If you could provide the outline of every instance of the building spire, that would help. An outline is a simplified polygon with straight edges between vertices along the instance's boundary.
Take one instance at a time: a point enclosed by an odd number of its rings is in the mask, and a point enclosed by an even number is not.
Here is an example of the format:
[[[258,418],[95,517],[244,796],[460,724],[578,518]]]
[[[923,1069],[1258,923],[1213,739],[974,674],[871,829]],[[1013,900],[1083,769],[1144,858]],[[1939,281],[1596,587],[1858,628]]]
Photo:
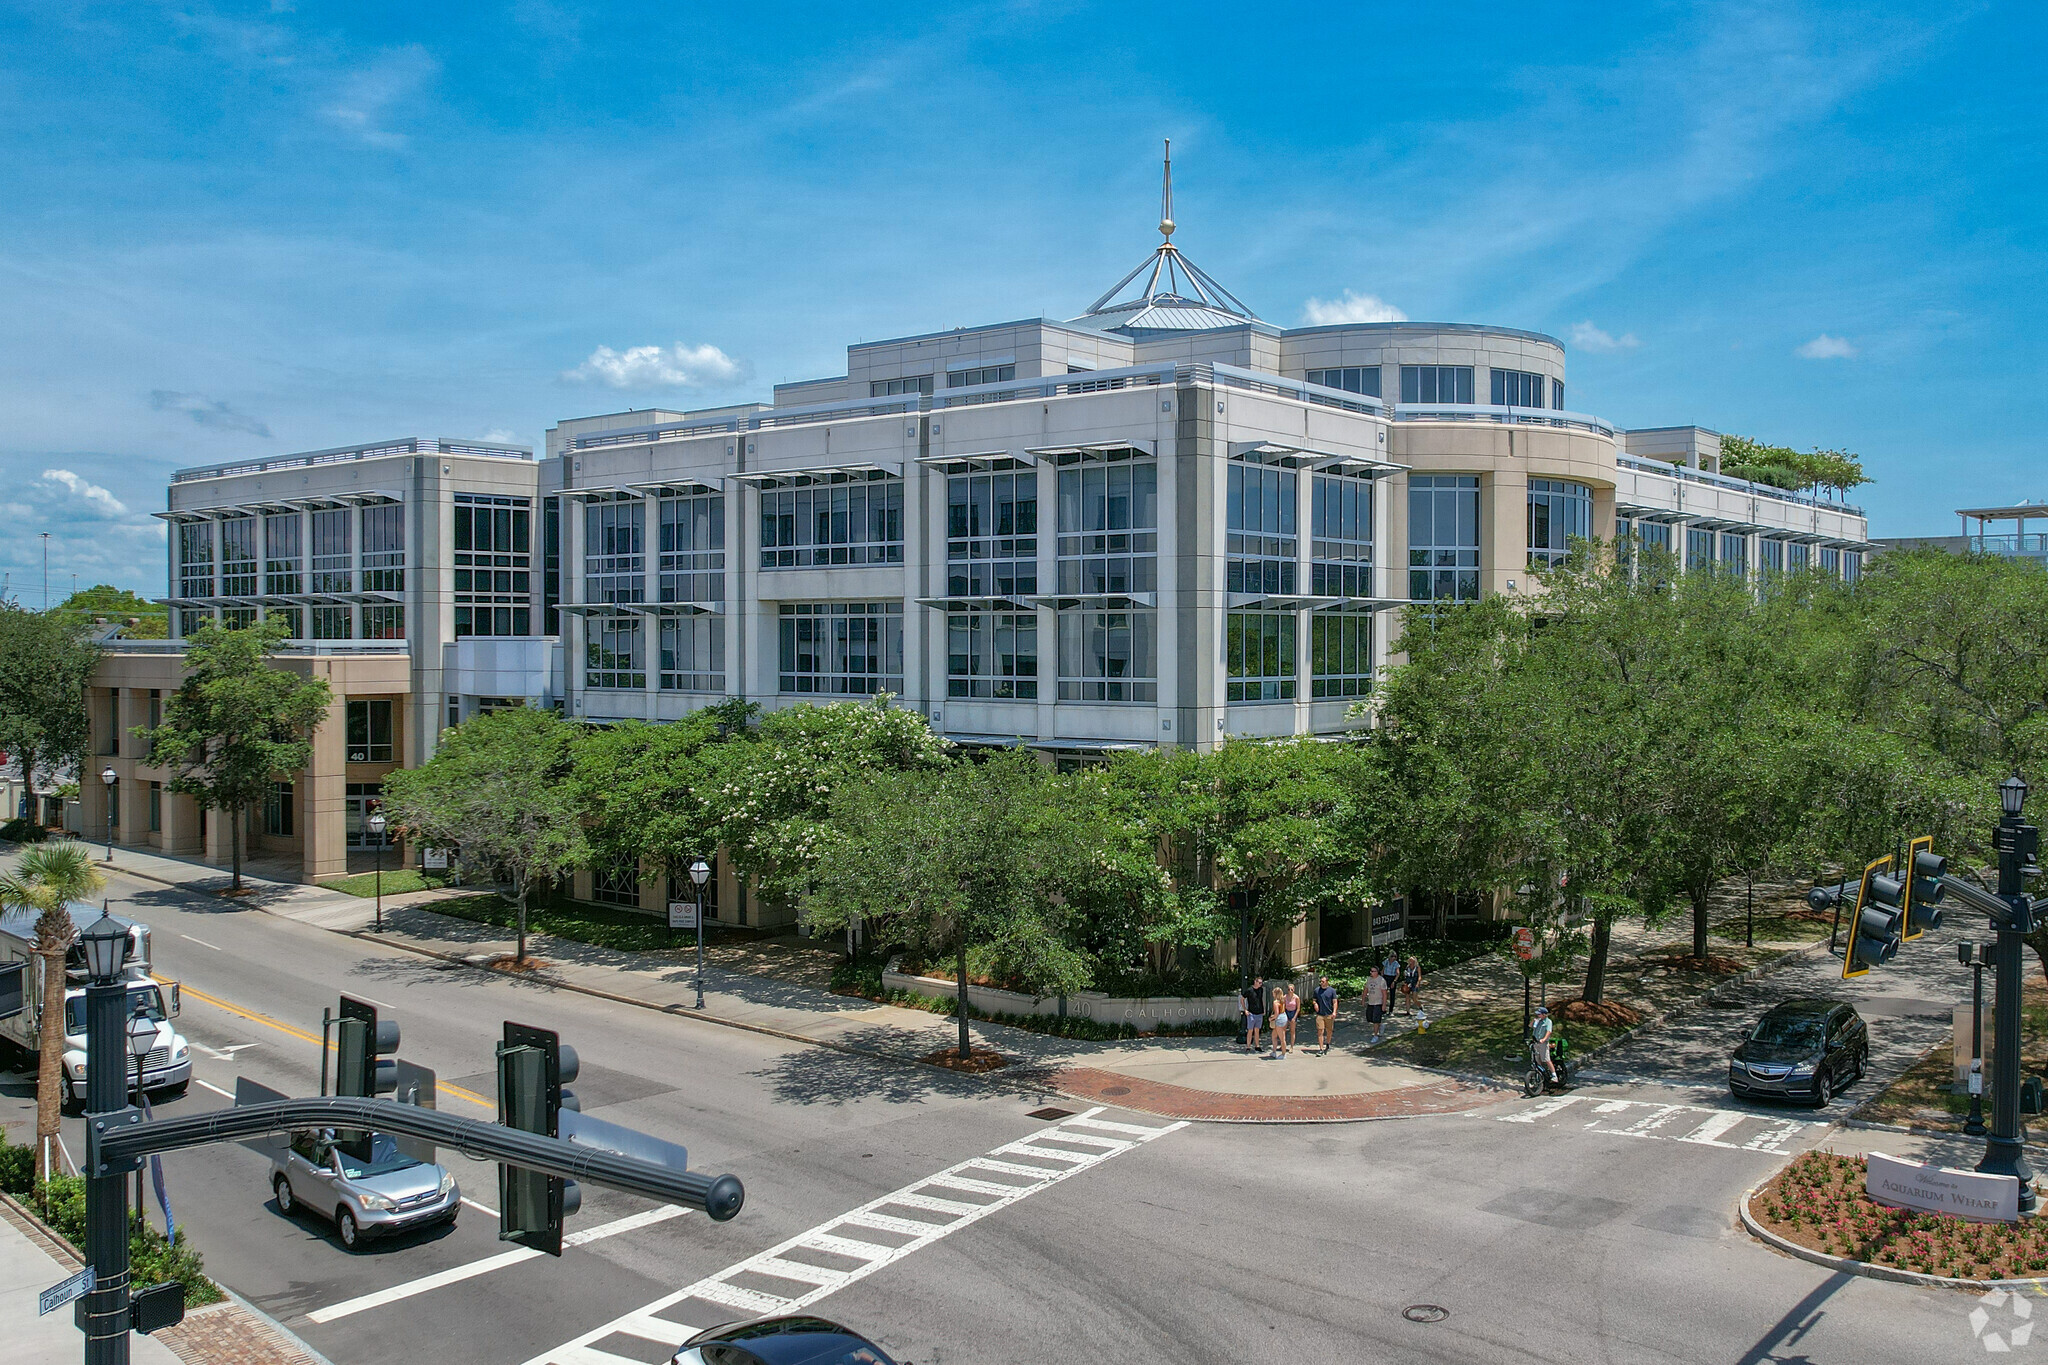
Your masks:
[[[1170,139],[1165,139],[1165,145],[1161,219],[1159,227],[1164,238],[1169,241],[1175,229],[1172,212]]]

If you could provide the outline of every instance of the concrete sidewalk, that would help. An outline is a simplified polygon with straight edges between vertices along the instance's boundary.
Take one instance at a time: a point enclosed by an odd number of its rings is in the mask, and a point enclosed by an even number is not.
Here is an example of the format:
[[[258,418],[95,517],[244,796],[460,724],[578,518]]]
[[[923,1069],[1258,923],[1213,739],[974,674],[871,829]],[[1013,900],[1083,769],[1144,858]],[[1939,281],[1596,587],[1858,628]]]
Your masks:
[[[5,1323],[6,1357],[11,1365],[68,1365],[81,1359],[85,1340],[74,1321],[72,1305],[61,1307],[44,1316],[38,1314],[38,1295],[76,1273],[77,1265],[34,1239],[19,1223],[20,1215],[0,1204],[0,1323]],[[130,1359],[137,1365],[181,1365],[180,1357],[152,1337],[132,1336]]]
[[[1363,1028],[1356,1020],[1340,1020],[1337,1044],[1326,1058],[1301,1047],[1285,1060],[1248,1054],[1230,1037],[1159,1038],[1116,1042],[1082,1042],[989,1023],[972,1024],[974,1036],[1012,1060],[1008,1077],[1081,1099],[1100,1100],[1167,1116],[1232,1121],[1345,1120],[1457,1111],[1510,1096],[1507,1090],[1455,1081],[1443,1074],[1381,1061],[1362,1048]],[[915,1062],[958,1042],[953,1018],[706,965],[703,1010],[697,1010],[693,948],[631,953],[530,933],[527,954],[542,965],[516,975],[532,985],[572,990],[696,1021],[902,1062]],[[384,898],[384,933],[373,931],[374,902],[325,889],[244,876],[247,906],[303,924],[485,970],[514,953],[511,931],[433,912],[433,902],[485,889],[453,888]],[[218,893],[229,879],[212,866],[117,848],[113,864],[116,870],[189,890]]]

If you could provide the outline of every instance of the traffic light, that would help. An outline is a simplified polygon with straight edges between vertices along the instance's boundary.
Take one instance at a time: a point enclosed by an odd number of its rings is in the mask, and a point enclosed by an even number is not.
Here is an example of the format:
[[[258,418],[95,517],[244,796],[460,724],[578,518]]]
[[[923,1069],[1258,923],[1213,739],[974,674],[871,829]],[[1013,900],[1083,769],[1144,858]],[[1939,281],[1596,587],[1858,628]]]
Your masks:
[[[1939,904],[1946,892],[1941,879],[1946,873],[1946,858],[1932,851],[1933,836],[1920,836],[1909,842],[1907,866],[1910,874],[1907,886],[1905,940],[1914,940],[1941,926],[1944,914]]]
[[[576,1079],[580,1065],[574,1048],[560,1042],[558,1033],[506,1021],[498,1054],[499,1122],[505,1126],[550,1137],[561,1137],[559,1115],[563,1109],[580,1112],[580,1104],[566,1085]],[[560,1256],[564,1220],[580,1209],[580,1191],[577,1183],[500,1162],[500,1238]]]
[[[375,1006],[345,996],[340,998],[340,1016],[337,1022],[337,1068],[335,1090],[337,1096],[371,1098],[394,1091],[397,1083],[397,1064],[394,1056],[400,1045],[400,1029],[396,1020],[379,1021]],[[360,1130],[345,1130],[338,1134],[338,1147],[361,1161],[371,1160],[370,1133]]]
[[[1865,974],[1872,968],[1890,961],[1897,951],[1904,926],[1904,886],[1899,880],[1888,875],[1893,859],[1887,856],[1867,864],[1861,880],[1842,971],[1844,979]]]

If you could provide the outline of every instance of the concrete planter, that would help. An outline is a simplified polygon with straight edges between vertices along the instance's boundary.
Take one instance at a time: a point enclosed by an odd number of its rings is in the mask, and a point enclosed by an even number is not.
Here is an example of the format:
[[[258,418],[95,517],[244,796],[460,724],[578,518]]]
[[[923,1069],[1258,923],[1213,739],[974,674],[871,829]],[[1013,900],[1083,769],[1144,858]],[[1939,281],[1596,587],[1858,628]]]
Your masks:
[[[1236,994],[1201,997],[1118,998],[1099,992],[1081,992],[1067,997],[1067,1014],[1109,1025],[1128,1024],[1142,1031],[1161,1024],[1182,1025],[1199,1022],[1236,1020],[1241,1008]],[[989,1014],[1055,1016],[1060,1013],[1058,997],[1037,997],[971,984],[967,992],[970,1006]],[[932,997],[950,999],[956,996],[956,983],[949,979],[903,974],[892,963],[881,975],[885,990],[901,990]]]

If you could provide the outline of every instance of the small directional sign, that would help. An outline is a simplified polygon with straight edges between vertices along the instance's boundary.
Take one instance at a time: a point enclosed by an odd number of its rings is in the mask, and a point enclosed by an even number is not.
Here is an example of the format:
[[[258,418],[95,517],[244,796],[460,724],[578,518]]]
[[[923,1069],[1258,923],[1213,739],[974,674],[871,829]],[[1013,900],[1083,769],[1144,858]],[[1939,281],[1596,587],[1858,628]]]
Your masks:
[[[88,1265],[74,1275],[39,1295],[39,1315],[46,1315],[58,1308],[79,1298],[93,1290],[96,1285],[96,1268]]]

